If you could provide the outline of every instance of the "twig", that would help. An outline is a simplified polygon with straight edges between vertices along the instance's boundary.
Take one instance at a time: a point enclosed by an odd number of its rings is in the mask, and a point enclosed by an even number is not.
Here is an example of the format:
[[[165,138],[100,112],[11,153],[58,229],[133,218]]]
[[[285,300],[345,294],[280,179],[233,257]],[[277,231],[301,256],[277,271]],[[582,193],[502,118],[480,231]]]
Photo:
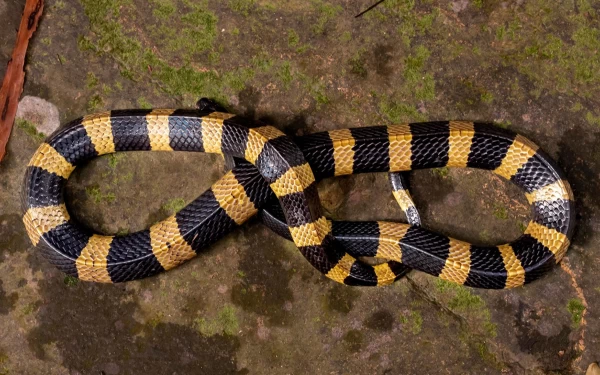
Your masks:
[[[385,1],[386,0],[381,0],[372,5],[368,8],[357,15],[354,17],[357,18],[361,16],[374,8]]]
[[[36,29],[43,10],[44,0],[26,0],[24,11],[21,20],[14,49],[11,58],[8,63],[2,86],[0,89],[0,162],[6,153],[6,147],[13,125],[17,109],[19,99],[23,90],[23,86],[25,74],[23,69],[29,40]]]

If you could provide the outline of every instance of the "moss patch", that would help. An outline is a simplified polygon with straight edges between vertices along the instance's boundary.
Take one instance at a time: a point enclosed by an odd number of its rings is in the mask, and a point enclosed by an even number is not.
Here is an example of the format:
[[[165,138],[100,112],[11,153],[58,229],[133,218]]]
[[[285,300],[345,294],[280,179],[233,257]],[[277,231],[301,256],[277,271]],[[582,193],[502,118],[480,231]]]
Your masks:
[[[229,0],[228,3],[229,8],[235,12],[247,16],[254,5],[254,0]]]
[[[315,34],[319,35],[324,33],[328,24],[344,9],[339,5],[334,5],[322,0],[312,0],[312,4],[317,14],[317,20],[313,26],[312,30]]]
[[[485,303],[481,297],[472,293],[468,288],[442,279],[437,279],[435,285],[439,295],[440,302],[447,306],[451,310],[462,315],[468,316],[475,324],[479,324],[482,328],[482,333],[490,337],[497,337],[496,326],[491,320],[491,314]]]
[[[494,207],[494,209],[493,213],[495,217],[499,219],[504,220],[508,219],[508,213],[506,207],[502,206],[503,205],[496,204]]]
[[[144,97],[140,97],[137,101],[138,106],[143,109],[152,109],[153,107],[151,103],[145,98]]]
[[[574,327],[578,327],[581,323],[583,315],[584,310],[585,312],[585,307],[579,299],[570,299],[567,305],[567,309],[571,315],[571,320]]]
[[[389,121],[393,123],[398,123],[420,121],[425,121],[425,116],[418,112],[416,108],[409,104],[392,100],[386,95],[381,95],[380,98],[378,108],[382,115]]]
[[[16,118],[15,123],[16,127],[22,130],[29,136],[38,142],[42,142],[46,137],[45,133],[38,132],[36,126],[31,122],[25,119],[20,118]]]
[[[438,177],[443,178],[449,177],[449,168],[447,167],[442,167],[440,168],[432,168],[431,171],[432,174]]]
[[[184,199],[182,198],[175,198],[170,200],[161,207],[163,211],[170,215],[177,213],[179,211],[185,207],[186,203]]]
[[[206,337],[210,337],[219,334],[223,334],[231,336],[236,335],[239,330],[239,325],[234,307],[226,304],[218,313],[217,317],[213,319],[201,318],[196,318],[194,321],[195,326],[200,334]]]
[[[420,333],[422,329],[423,321],[423,317],[419,311],[409,311],[411,312],[401,314],[399,318],[400,322],[408,328],[412,333],[416,335]]]
[[[75,277],[69,275],[65,276],[65,277],[63,281],[66,286],[69,287],[74,287],[78,285],[79,280]]]
[[[92,199],[94,203],[106,202],[111,203],[115,201],[116,197],[115,193],[111,192],[105,193],[102,192],[99,186],[95,185],[93,186],[89,186],[85,188],[86,193],[90,199]]]
[[[134,4],[126,0],[108,0],[101,2],[82,0],[84,11],[89,20],[92,33],[80,36],[78,46],[85,51],[93,51],[100,55],[108,55],[118,63],[121,73],[125,77],[136,81],[146,79],[154,83],[164,92],[171,95],[182,96],[190,101],[194,101],[203,96],[214,98],[221,103],[225,102],[226,94],[229,90],[239,91],[244,88],[245,82],[254,76],[246,68],[242,67],[229,71],[220,73],[212,69],[198,69],[191,63],[209,57],[204,52],[209,50],[212,57],[218,56],[218,51],[212,47],[217,34],[218,17],[209,10],[205,2],[194,3],[186,0],[177,2],[163,1],[153,1],[149,5],[158,16],[155,23],[138,23],[141,29],[129,30],[124,27],[130,22],[122,22],[127,16],[134,17]],[[87,109],[95,109],[103,103],[94,96]],[[141,33],[152,40],[152,45],[147,45],[134,35]],[[184,15],[180,18],[170,17],[176,11]]]

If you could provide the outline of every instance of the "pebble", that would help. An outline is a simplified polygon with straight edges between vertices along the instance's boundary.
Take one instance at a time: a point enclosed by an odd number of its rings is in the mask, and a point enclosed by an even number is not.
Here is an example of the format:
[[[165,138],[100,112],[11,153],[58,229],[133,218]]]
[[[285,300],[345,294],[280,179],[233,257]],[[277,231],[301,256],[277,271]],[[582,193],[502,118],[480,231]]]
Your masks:
[[[24,96],[19,103],[15,117],[27,120],[34,124],[39,132],[48,135],[52,134],[60,125],[59,112],[57,107],[53,104],[41,98],[33,96]]]

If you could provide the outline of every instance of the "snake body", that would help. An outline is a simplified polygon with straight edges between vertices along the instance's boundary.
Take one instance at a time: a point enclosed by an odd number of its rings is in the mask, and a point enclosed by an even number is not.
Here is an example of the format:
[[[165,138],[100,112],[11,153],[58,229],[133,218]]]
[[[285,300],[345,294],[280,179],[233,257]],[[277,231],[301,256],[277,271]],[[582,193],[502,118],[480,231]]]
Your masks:
[[[537,279],[564,256],[574,229],[574,203],[571,189],[562,172],[546,154],[524,137],[486,124],[457,121],[434,122],[335,130],[291,139],[275,128],[223,112],[157,109],[153,110],[120,110],[91,115],[73,121],[42,144],[34,155],[26,171],[24,197],[24,222],[31,240],[51,263],[69,275],[96,282],[121,282],[150,276],[183,263],[264,208],[261,215],[266,224],[293,241],[311,265],[331,279],[349,285],[387,285],[413,268],[464,285],[486,288],[506,288],[519,286]],[[316,181],[328,177],[367,172],[397,172],[445,166],[487,169],[512,181],[523,189],[533,208],[533,217],[523,235],[516,240],[500,246],[481,247],[434,233],[415,225],[385,222],[332,222],[323,216],[316,188]],[[97,156],[114,152],[136,150],[210,152],[244,159],[207,191],[176,214],[145,230],[123,236],[106,236],[94,233],[71,219],[65,205],[62,189],[74,168]],[[371,266],[358,259],[363,256],[388,259],[387,263]],[[269,208],[274,196],[282,209]],[[402,203],[401,185],[396,185],[397,199]],[[410,202],[404,200],[406,213],[411,211]]]

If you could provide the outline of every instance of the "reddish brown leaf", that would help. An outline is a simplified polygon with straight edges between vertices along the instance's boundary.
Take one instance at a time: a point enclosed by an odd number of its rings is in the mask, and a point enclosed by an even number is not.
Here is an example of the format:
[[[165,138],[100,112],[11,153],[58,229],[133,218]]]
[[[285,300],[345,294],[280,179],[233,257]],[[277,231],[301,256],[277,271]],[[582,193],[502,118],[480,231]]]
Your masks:
[[[24,76],[24,64],[29,40],[33,34],[37,27],[39,19],[42,13],[44,4],[44,0],[27,0],[18,31],[15,47],[9,61],[0,92],[0,162],[6,153],[6,147],[14,121],[20,96],[23,90]]]

